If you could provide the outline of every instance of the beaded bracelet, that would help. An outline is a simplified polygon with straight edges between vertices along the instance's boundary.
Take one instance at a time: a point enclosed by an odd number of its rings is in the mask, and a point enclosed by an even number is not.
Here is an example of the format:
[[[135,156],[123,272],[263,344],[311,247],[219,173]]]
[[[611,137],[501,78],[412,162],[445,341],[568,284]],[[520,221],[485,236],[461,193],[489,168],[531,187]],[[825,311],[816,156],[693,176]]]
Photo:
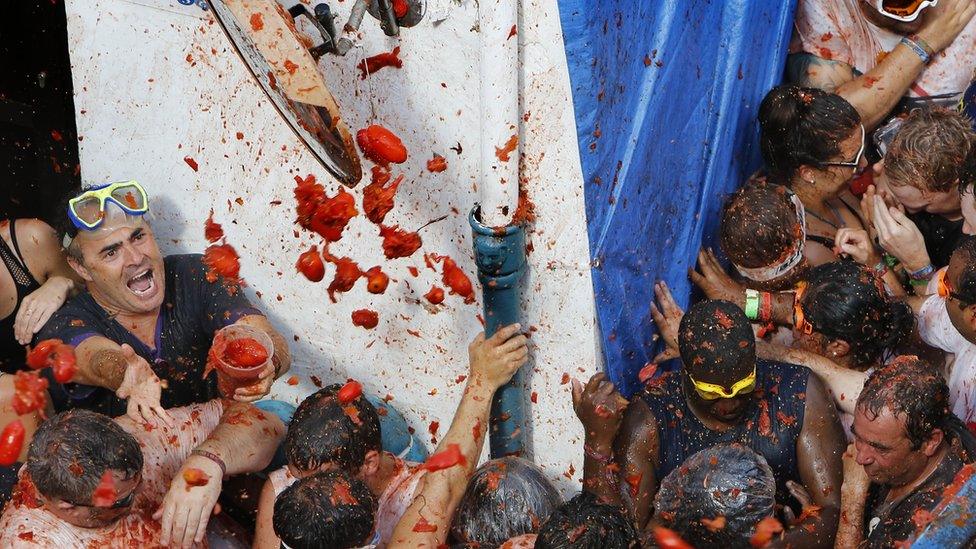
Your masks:
[[[217,455],[207,451],[197,448],[191,451],[191,455],[198,455],[202,457],[206,458],[216,463],[220,468],[222,473],[222,477],[226,475],[226,465],[222,459]]]

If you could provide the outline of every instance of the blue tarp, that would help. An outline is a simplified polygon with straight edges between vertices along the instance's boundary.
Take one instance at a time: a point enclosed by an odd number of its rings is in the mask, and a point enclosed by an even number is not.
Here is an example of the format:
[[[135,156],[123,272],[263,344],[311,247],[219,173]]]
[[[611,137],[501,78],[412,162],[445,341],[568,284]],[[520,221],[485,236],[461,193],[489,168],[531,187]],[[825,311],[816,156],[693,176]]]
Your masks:
[[[667,280],[680,303],[686,304],[691,288],[685,272],[693,265],[700,244],[714,241],[722,199],[759,165],[756,112],[763,95],[781,79],[796,0],[559,0],[559,7],[570,73],[582,163],[593,280],[604,356],[610,377],[627,396],[638,389],[637,373],[657,351],[649,309],[655,279]]]

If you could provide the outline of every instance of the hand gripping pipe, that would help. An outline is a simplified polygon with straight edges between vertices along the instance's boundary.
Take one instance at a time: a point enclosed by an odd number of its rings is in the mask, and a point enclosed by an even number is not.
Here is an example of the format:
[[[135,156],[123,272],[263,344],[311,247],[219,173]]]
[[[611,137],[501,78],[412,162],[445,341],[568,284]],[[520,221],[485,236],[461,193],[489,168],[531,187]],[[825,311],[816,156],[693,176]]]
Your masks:
[[[485,332],[488,338],[501,327],[518,321],[520,308],[519,282],[526,269],[525,234],[521,226],[512,224],[498,229],[482,224],[478,204],[468,217],[473,231],[473,241],[479,281],[483,285]],[[513,455],[522,456],[526,449],[525,441],[526,405],[523,367],[509,383],[496,392],[491,409],[489,435],[490,455],[492,459]]]

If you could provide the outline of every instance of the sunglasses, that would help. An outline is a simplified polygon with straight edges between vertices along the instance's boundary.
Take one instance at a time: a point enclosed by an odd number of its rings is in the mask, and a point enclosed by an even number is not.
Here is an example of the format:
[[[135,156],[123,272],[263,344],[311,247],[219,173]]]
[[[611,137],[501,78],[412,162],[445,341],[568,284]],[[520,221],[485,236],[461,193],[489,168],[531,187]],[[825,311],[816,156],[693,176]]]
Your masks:
[[[911,22],[916,20],[920,14],[925,8],[937,5],[938,0],[875,0],[875,7],[881,14],[892,19],[904,22]]]
[[[808,335],[813,334],[814,328],[810,322],[806,318],[802,306],[801,301],[807,287],[805,282],[802,282],[797,285],[794,301],[794,318],[793,320],[794,328],[801,333]]]
[[[852,168],[856,168],[858,167],[866,149],[866,131],[864,126],[862,123],[860,127],[861,131],[861,145],[854,159],[848,162],[822,162],[818,165],[825,166],[835,166]]]
[[[107,184],[88,189],[77,197],[70,200],[68,206],[68,215],[75,227],[81,230],[95,230],[104,220],[106,203],[111,202],[116,205],[129,215],[144,215],[148,210],[148,200],[145,190],[137,181],[127,181]]]
[[[690,373],[686,372],[694,387],[697,394],[704,400],[716,400],[720,398],[733,398],[740,394],[744,394],[752,392],[755,388],[756,382],[756,368],[754,364],[753,370],[749,375],[733,384],[728,391],[724,386],[695,380]]]
[[[962,298],[962,296],[955,292],[951,286],[947,278],[947,273],[948,269],[944,269],[939,273],[938,284],[938,295],[945,299],[955,299],[965,304],[969,304],[969,301]]]

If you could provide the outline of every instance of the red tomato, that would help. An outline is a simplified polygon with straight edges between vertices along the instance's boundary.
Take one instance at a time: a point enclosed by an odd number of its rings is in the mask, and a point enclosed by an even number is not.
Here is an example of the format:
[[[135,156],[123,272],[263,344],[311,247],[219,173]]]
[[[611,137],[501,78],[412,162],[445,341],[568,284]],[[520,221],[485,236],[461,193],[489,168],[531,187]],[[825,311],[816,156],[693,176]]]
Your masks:
[[[655,526],[653,531],[654,537],[661,549],[694,549],[691,545],[686,542],[673,530],[660,526]]]
[[[209,243],[214,243],[224,237],[224,233],[221,225],[213,221],[213,211],[211,208],[210,214],[205,223],[205,238]]]
[[[55,380],[59,383],[65,383],[69,382],[77,371],[76,357],[72,345],[61,344],[56,346],[50,358],[52,369]]]
[[[113,477],[111,471],[106,470],[103,474],[97,487],[93,492],[92,501],[93,506],[100,507],[111,507],[116,501],[118,496]]]
[[[197,486],[203,486],[209,483],[209,475],[197,468],[189,468],[182,471],[182,476],[187,485],[186,489],[188,492],[190,488]]]
[[[389,282],[389,277],[381,270],[380,266],[374,266],[366,271],[365,275],[367,279],[367,291],[374,294],[380,294],[384,293],[388,286]]]
[[[21,452],[25,436],[25,429],[19,419],[11,422],[0,433],[0,465],[5,466],[9,466],[16,462]]]
[[[413,526],[412,531],[419,533],[431,533],[436,532],[438,528],[436,524],[431,524],[427,521],[425,517],[421,516],[420,520]]]
[[[382,245],[386,259],[392,259],[402,257],[408,257],[417,251],[422,245],[422,241],[419,235],[415,232],[410,232],[404,231],[397,226],[389,227],[380,224],[380,234],[383,239]]]
[[[458,465],[466,466],[467,462],[465,457],[461,452],[458,444],[450,443],[447,449],[430,456],[427,461],[420,467],[431,472],[449,468]]]
[[[324,278],[325,270],[324,264],[320,255],[317,250],[317,246],[313,245],[309,250],[301,254],[296,264],[296,268],[300,272],[309,280],[313,282],[319,282]]]
[[[49,358],[51,354],[57,346],[64,343],[59,339],[47,339],[40,342],[28,352],[26,360],[27,365],[32,369],[40,369],[49,366]]]
[[[399,164],[405,162],[407,158],[407,151],[401,140],[389,130],[379,125],[372,125],[357,132],[357,142],[364,155],[369,159],[379,164],[395,163]]]
[[[445,295],[443,289],[435,285],[430,290],[424,297],[431,303],[436,305],[442,303],[444,300]]]
[[[217,281],[217,274],[230,281],[237,281],[240,271],[239,257],[235,249],[230,244],[223,244],[221,245],[211,245],[205,251],[203,261],[208,268],[207,279],[211,282]]]
[[[265,364],[268,358],[268,351],[263,345],[253,338],[241,338],[229,342],[226,346],[223,357],[225,361],[239,368],[253,368]]]
[[[360,309],[352,312],[352,321],[355,326],[363,327],[368,330],[374,328],[378,325],[379,315],[374,311],[366,309]]]
[[[42,377],[36,372],[30,372],[18,371],[15,375],[14,383],[15,393],[12,402],[12,406],[15,412],[19,415],[23,415],[36,410],[42,409],[46,401],[48,384],[48,380]]]
[[[428,160],[427,165],[427,170],[433,173],[437,173],[445,171],[447,167],[446,159],[439,155],[435,155],[432,159]]]
[[[359,398],[362,394],[362,385],[357,381],[353,380],[347,382],[337,393],[337,398],[340,404],[345,405],[350,403]]]
[[[766,546],[772,539],[774,535],[783,531],[783,526],[775,517],[766,517],[759,522],[755,528],[755,532],[750,541],[751,546],[759,548]]]

